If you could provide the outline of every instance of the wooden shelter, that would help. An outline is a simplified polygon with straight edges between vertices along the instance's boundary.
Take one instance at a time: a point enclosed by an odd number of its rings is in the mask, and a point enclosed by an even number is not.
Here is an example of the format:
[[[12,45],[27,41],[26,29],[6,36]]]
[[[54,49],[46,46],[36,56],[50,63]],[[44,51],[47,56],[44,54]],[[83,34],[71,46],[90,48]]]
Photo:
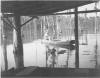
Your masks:
[[[52,15],[56,15],[53,13],[65,10],[72,9],[72,8],[75,9],[74,12],[67,13],[70,14],[75,14],[75,36],[76,52],[76,56],[75,54],[76,58],[75,56],[76,61],[75,64],[76,68],[79,68],[79,50],[78,35],[78,13],[92,12],[98,11],[99,10],[85,11],[80,11],[80,12],[78,11],[78,7],[81,6],[91,3],[95,2],[93,1],[95,0],[79,1],[72,0],[70,1],[71,0],[67,1],[61,1],[63,0],[57,1],[46,1],[48,0],[42,1],[43,0],[39,1],[27,1],[29,0],[22,1],[18,0],[20,1],[13,0],[13,1],[2,0],[1,3],[1,10],[3,17],[3,21],[7,21],[11,22],[6,18],[10,17],[14,17],[14,21],[15,21],[14,23],[10,23],[10,24],[13,28],[14,30],[13,35],[14,33],[14,41],[13,39],[14,45],[14,53],[16,65],[16,68],[19,69],[24,67],[23,62],[23,46],[21,38],[21,27],[33,19],[38,16]],[[27,21],[23,24],[21,24],[20,16],[30,16],[31,18],[31,19]]]

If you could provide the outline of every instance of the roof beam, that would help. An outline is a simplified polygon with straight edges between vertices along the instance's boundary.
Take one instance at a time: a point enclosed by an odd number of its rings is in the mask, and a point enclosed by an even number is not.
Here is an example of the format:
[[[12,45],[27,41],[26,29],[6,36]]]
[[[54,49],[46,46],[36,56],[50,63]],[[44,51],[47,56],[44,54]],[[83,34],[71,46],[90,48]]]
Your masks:
[[[67,15],[71,14],[75,14],[75,12],[69,12],[65,13],[57,13],[45,14],[28,14],[30,15],[26,14],[22,16],[41,16],[54,15],[64,15],[69,14]],[[98,10],[93,10],[81,11],[77,11],[78,14],[85,13],[94,13],[92,12],[96,13],[94,12],[100,12],[99,8]],[[3,14],[4,17],[13,17],[15,15],[13,14]]]
[[[77,11],[78,14],[85,13],[91,13],[96,12],[100,12],[100,10],[90,10],[86,11]],[[52,15],[60,15],[71,14],[75,14],[77,12],[69,12],[65,13],[56,13]]]

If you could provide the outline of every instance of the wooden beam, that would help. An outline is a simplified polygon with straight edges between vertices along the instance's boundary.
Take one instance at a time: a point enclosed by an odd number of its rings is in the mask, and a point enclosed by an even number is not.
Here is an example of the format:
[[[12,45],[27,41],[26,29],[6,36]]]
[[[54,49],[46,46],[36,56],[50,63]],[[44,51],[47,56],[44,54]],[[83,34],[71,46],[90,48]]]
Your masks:
[[[94,12],[100,12],[100,10],[90,10],[86,11],[77,11],[78,14],[85,13],[94,13],[92,12],[96,13]],[[77,13],[75,12],[68,12],[66,13],[56,13],[53,15],[63,15],[68,14],[68,15]]]
[[[41,16],[54,15],[64,15],[69,14],[67,15],[74,14],[76,13],[74,12],[69,12],[65,13],[56,13],[44,14],[39,13],[41,14],[21,14],[19,15],[30,16]],[[91,13],[100,12],[100,10],[98,8],[97,10],[93,10],[81,11],[77,11],[78,14],[85,13]],[[13,14],[3,14],[5,18],[6,17],[13,17],[15,15]]]
[[[19,69],[24,67],[23,54],[23,47],[21,35],[21,29],[20,24],[21,26],[20,17],[21,16],[17,15],[14,17],[16,30],[14,28],[13,33],[13,43],[14,49],[13,50],[15,61],[16,69]]]
[[[36,16],[32,16],[29,20],[22,24],[21,27],[28,23],[35,18],[39,18]]]
[[[12,23],[8,18],[9,17],[3,18],[2,16],[2,21],[3,19],[4,23],[8,24],[8,26],[11,26],[9,27],[16,29],[14,23],[13,25],[13,21]],[[39,18],[36,16],[34,16],[27,21],[21,25],[19,26],[21,27],[28,23],[35,18]]]
[[[29,22],[35,18],[33,17],[21,25],[21,27],[28,23]]]
[[[75,67],[78,68],[79,68],[79,47],[78,34],[78,12],[77,14],[78,8],[76,6],[75,11],[75,18],[74,16],[75,20],[75,46],[76,50],[75,57]]]

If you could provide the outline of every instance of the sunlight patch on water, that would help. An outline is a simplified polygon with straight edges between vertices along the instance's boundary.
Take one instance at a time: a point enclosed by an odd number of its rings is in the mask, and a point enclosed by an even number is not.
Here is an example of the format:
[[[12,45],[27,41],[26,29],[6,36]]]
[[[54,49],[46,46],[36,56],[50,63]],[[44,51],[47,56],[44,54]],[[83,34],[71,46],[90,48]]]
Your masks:
[[[25,67],[30,66],[36,66],[45,67],[46,65],[46,46],[40,42],[42,41],[40,40],[36,40],[38,41],[34,41],[31,43],[23,44],[24,54],[24,63]],[[79,45],[79,52],[80,50],[79,55],[80,60],[79,58],[80,66],[80,68],[94,68],[95,64],[95,61],[91,61],[91,60],[95,60],[94,56],[95,52],[95,47],[94,49],[96,38],[95,40],[95,35],[88,35],[88,45]],[[9,69],[13,67],[15,67],[14,57],[13,52],[13,45],[8,45],[7,48],[8,64]],[[58,64],[59,66],[64,65],[66,65],[67,53],[63,54],[62,54],[58,56]],[[70,67],[74,68],[75,66],[75,52],[73,49],[73,53],[72,51],[69,59],[69,67]],[[100,67],[100,35],[98,35],[98,64]],[[3,70],[4,68],[4,60],[1,47],[0,46],[1,58],[2,59],[0,64]],[[89,54],[90,55],[85,55],[85,54]]]

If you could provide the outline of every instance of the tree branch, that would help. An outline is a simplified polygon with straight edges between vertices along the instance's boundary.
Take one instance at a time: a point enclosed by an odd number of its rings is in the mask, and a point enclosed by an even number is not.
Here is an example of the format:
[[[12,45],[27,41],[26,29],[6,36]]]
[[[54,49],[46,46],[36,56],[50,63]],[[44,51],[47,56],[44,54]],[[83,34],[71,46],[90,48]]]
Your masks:
[[[16,29],[15,25],[12,23],[14,22],[12,22],[7,18],[6,18],[9,23],[11,24],[14,29]]]
[[[15,29],[16,31],[16,28],[6,20],[2,17],[1,20],[2,20],[7,24],[9,25],[7,26],[11,26],[10,27]]]

